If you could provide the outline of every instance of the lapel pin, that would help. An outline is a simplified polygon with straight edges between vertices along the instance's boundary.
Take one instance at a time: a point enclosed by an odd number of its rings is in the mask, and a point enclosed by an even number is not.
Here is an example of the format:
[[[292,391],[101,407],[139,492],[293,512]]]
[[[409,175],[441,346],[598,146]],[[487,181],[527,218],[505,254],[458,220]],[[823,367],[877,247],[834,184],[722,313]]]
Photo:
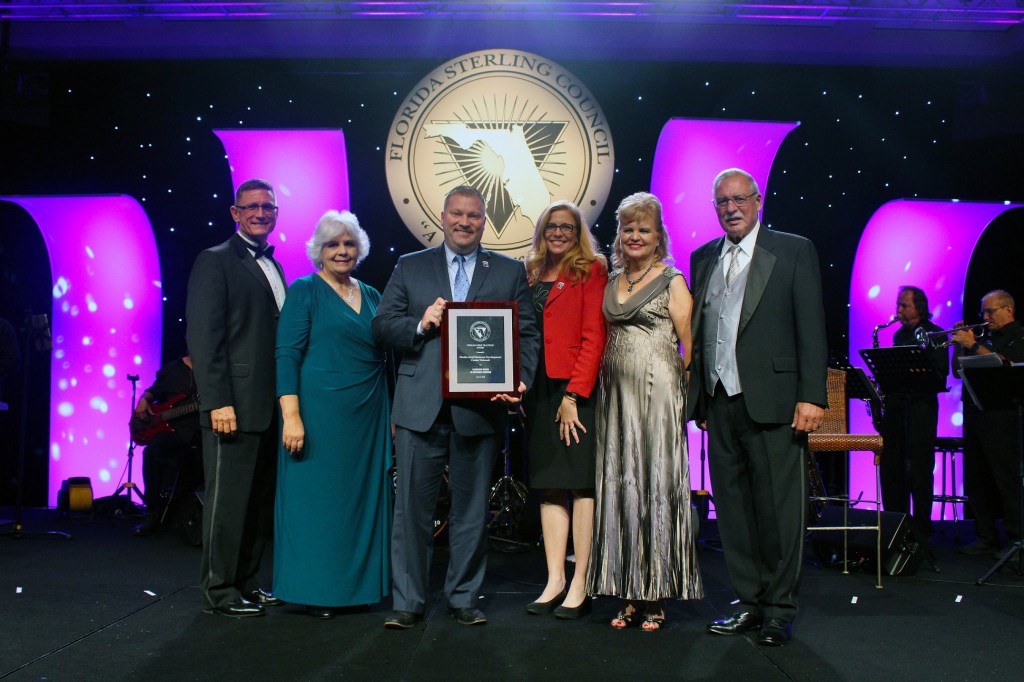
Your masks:
[[[564,288],[565,283],[564,282],[560,282],[557,284],[557,288],[560,289]]]
[[[484,268],[488,268],[489,266],[489,261],[485,260],[484,259],[481,263]]]

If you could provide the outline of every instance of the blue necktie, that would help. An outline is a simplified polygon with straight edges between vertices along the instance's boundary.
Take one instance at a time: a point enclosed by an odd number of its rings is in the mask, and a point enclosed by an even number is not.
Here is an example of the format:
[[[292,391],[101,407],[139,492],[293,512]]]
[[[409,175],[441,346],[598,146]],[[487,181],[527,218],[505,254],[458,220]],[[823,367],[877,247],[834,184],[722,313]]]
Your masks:
[[[457,255],[455,259],[458,265],[458,267],[454,283],[454,289],[453,293],[454,301],[459,302],[465,301],[469,290],[469,281],[465,267],[465,257],[462,255]]]

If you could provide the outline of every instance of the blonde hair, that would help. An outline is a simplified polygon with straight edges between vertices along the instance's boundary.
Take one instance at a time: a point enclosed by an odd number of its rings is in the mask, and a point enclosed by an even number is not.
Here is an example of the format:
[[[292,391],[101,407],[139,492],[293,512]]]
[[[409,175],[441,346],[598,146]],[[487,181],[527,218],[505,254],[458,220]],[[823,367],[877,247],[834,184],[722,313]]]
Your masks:
[[[566,253],[558,265],[558,273],[573,284],[588,281],[594,263],[597,262],[606,267],[605,257],[600,253],[599,244],[584,220],[581,211],[572,201],[560,200],[549,205],[541,214],[536,224],[531,249],[524,259],[530,283],[536,282],[550,264],[545,232],[545,227],[554,211],[563,210],[570,212],[573,216],[573,222],[576,228],[576,242]]]
[[[616,210],[616,216],[618,224],[616,237],[614,243],[612,257],[612,265],[617,270],[623,269],[625,265],[625,258],[621,244],[621,229],[623,225],[633,222],[643,217],[650,217],[658,232],[659,240],[655,250],[655,258],[663,262],[672,262],[672,258],[669,254],[669,237],[662,220],[662,205],[660,201],[655,195],[645,192],[637,192],[623,199]]]

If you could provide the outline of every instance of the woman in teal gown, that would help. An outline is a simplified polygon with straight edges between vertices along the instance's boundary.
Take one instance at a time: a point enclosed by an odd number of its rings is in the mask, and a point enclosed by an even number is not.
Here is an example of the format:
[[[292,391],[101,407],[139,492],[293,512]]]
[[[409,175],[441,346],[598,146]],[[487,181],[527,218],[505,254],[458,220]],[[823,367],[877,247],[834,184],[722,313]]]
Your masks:
[[[392,460],[389,405],[384,354],[374,343],[370,325],[381,296],[378,291],[350,275],[369,250],[369,241],[353,213],[329,211],[319,221],[313,237],[305,246],[318,271],[291,284],[277,329],[277,390],[282,410],[282,439],[279,455],[275,515],[274,594],[286,602],[306,605],[310,616],[332,618],[335,608],[376,603],[390,592],[389,547],[392,509],[388,470]]]

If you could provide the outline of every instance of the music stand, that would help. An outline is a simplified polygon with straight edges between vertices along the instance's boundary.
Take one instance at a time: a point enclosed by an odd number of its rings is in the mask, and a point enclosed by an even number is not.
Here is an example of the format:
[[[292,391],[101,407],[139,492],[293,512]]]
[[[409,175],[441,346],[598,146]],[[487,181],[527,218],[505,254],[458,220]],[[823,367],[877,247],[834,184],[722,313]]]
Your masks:
[[[963,370],[965,383],[969,383],[973,394],[978,400],[982,409],[986,411],[1005,410],[1014,410],[1016,414],[1016,449],[1018,457],[1018,529],[1024,516],[1024,364],[1018,364],[1007,367],[991,368],[967,368]],[[977,581],[977,585],[984,585],[987,580],[1015,555],[1018,556],[1018,574],[1024,574],[1024,552],[1022,552],[1022,541],[1019,537],[998,561]]]
[[[946,391],[945,378],[937,372],[928,351],[915,346],[893,346],[895,347],[863,349],[859,351],[885,395],[933,393]]]
[[[945,377],[937,371],[931,356],[932,349],[924,349],[917,346],[893,346],[895,347],[863,349],[859,351],[872,373],[883,395],[909,397],[914,394],[935,394],[946,391]],[[904,412],[903,429],[904,457],[910,440],[910,418],[909,409]]]

